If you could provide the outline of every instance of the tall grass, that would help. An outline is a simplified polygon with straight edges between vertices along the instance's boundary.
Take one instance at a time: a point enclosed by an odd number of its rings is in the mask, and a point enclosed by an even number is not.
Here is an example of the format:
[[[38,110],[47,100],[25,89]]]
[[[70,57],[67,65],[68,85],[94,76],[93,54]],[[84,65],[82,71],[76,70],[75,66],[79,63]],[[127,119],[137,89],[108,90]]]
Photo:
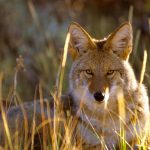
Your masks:
[[[26,105],[21,105],[21,100],[17,94],[16,90],[17,86],[17,76],[19,69],[24,68],[21,57],[20,60],[17,64],[15,73],[14,78],[14,83],[13,96],[12,100],[20,104],[21,111],[23,115],[23,130],[18,130],[20,129],[17,124],[18,123],[16,120],[16,127],[15,131],[16,135],[14,136],[10,130],[11,123],[7,119],[7,112],[9,109],[5,111],[2,101],[3,73],[0,74],[0,101],[2,121],[5,123],[3,128],[5,133],[4,146],[5,149],[12,149],[10,150],[16,149],[20,150],[25,149],[25,150],[29,149],[33,149],[40,148],[44,150],[50,149],[57,150],[69,150],[82,149],[81,141],[76,144],[74,132],[78,119],[74,118],[68,113],[66,118],[66,114],[65,114],[61,104],[61,99],[63,83],[64,76],[67,57],[68,44],[69,42],[70,36],[68,33],[65,43],[63,55],[61,64],[59,68],[58,75],[56,79],[56,88],[52,94],[54,98],[54,108],[52,111],[49,102],[49,100],[44,100],[43,93],[41,84],[39,85],[38,92],[40,96],[39,104],[40,108],[40,116],[36,116],[37,114],[37,106],[38,101],[36,101],[36,95],[34,102],[30,103],[29,107],[33,108],[32,113],[31,111],[32,116],[31,118],[28,118],[27,114],[32,110],[28,109],[30,108],[24,107]],[[125,128],[121,121],[120,123],[121,125],[120,129],[120,133],[116,133],[120,138],[120,148],[124,150],[128,147],[132,148],[132,145],[126,142],[125,137]],[[118,95],[118,99],[121,99],[118,105],[119,115],[122,121],[125,119],[125,108],[124,99],[123,95]],[[35,9],[30,0],[28,4],[29,6],[30,12],[35,22],[40,29],[41,27],[38,18],[36,14]],[[147,55],[147,51],[145,49],[144,53],[143,64],[141,70],[140,83],[142,83],[144,79],[145,70],[146,70]],[[147,145],[146,141],[137,137],[139,140],[139,144],[141,145],[141,149],[146,149]],[[133,17],[133,8],[131,5],[129,13],[129,20],[132,21]],[[59,63],[54,59],[56,54],[52,53],[52,59],[55,65]],[[37,117],[41,118],[41,122],[39,123],[36,122]],[[150,125],[150,121],[146,128],[149,133]],[[38,137],[38,143],[36,143],[35,137]],[[94,129],[93,125],[89,122],[90,126]],[[101,139],[95,130],[96,137],[97,136]],[[105,144],[103,142],[104,147],[102,148],[106,149]],[[138,36],[136,40],[138,41]],[[137,41],[136,45],[138,45]],[[54,113],[51,112],[54,111]],[[106,108],[107,110],[107,105]],[[105,117],[104,120],[105,122]],[[137,131],[132,131],[135,132]]]
[[[15,139],[11,132],[8,128],[12,125],[8,123],[6,115],[7,111],[5,111],[2,102],[1,105],[1,111],[2,119],[4,123],[4,128],[6,136],[5,145],[4,144],[5,149],[10,149],[12,150],[17,148],[18,149],[36,149],[36,147],[38,143],[38,149],[39,147],[44,150],[51,149],[56,150],[61,149],[59,150],[82,149],[82,146],[80,141],[78,144],[73,142],[74,138],[74,130],[77,123],[77,120],[71,117],[70,115],[66,120],[65,118],[63,110],[60,104],[61,91],[62,91],[63,78],[67,56],[68,43],[70,36],[68,33],[66,40],[64,48],[64,53],[61,65],[61,68],[57,80],[59,80],[53,96],[54,96],[54,117],[51,116],[51,109],[49,105],[49,101],[46,101],[46,105],[45,106],[45,101],[43,97],[42,88],[43,87],[39,86],[40,102],[39,104],[41,108],[41,115],[42,121],[40,124],[36,124],[35,117],[36,119],[36,105],[37,101],[31,102],[32,105],[34,102],[33,113],[33,117],[31,121],[32,123],[27,122],[30,120],[27,118],[28,109],[24,108],[24,105],[19,105],[21,106],[21,110],[23,113],[24,122],[24,126],[23,130],[19,131],[18,130],[19,134],[16,134]],[[133,148],[131,147],[133,146],[126,142],[125,137],[124,123],[120,122],[122,124],[119,133],[115,133],[120,137],[120,149],[124,150],[128,147]],[[123,95],[118,95],[118,98],[120,103],[118,105],[120,120],[124,120],[126,116],[125,117],[125,112],[124,99]],[[146,67],[147,54],[145,50],[144,53],[143,64],[141,74],[140,83],[142,83],[144,78],[144,74]],[[147,147],[145,139],[144,140],[139,137],[137,137],[139,140],[139,145],[141,149],[147,149]],[[1,103],[2,101],[2,83],[3,75],[1,72],[0,79],[0,93]],[[40,135],[40,139],[36,144],[35,138],[35,134],[37,137],[38,133],[42,133],[42,135]],[[147,132],[150,128],[150,123],[147,127]],[[15,144],[14,146],[12,141],[16,140]],[[105,146],[102,148],[106,149],[105,144],[102,144]],[[16,85],[17,87],[17,82],[15,81],[15,87]],[[91,123],[91,127],[95,130],[93,126]],[[33,125],[30,128],[29,124]],[[16,80],[17,80],[16,75],[15,76],[15,80]],[[135,131],[137,130],[133,131],[131,132],[137,132]],[[17,133],[17,128],[16,129],[15,133],[16,131]],[[96,131],[95,132],[95,134],[97,134]],[[48,116],[45,115],[48,114]],[[106,108],[107,110],[107,105]],[[90,125],[90,120],[89,123]],[[24,137],[22,138],[19,137]],[[19,143],[21,142],[22,144]],[[16,126],[17,127],[17,123]]]

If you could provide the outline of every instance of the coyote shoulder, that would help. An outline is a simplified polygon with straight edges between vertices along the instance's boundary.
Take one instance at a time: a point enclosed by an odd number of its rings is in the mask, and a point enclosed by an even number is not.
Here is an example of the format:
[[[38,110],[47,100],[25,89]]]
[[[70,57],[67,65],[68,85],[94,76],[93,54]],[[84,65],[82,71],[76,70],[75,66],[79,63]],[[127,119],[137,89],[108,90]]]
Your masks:
[[[126,22],[119,27],[106,38],[99,40],[93,39],[80,25],[76,23],[72,23],[69,28],[70,38],[69,50],[74,61],[71,69],[69,78],[70,84],[70,95],[72,95],[74,102],[78,109],[77,111],[77,115],[80,119],[80,120],[77,126],[79,137],[81,137],[85,147],[101,147],[103,146],[108,148],[119,147],[119,141],[121,138],[121,129],[125,131],[124,139],[129,145],[135,140],[143,135],[147,131],[145,131],[148,120],[149,114],[149,105],[147,93],[144,84],[139,84],[135,77],[134,71],[128,61],[129,56],[132,50],[133,41],[133,37],[132,28],[130,23]]]

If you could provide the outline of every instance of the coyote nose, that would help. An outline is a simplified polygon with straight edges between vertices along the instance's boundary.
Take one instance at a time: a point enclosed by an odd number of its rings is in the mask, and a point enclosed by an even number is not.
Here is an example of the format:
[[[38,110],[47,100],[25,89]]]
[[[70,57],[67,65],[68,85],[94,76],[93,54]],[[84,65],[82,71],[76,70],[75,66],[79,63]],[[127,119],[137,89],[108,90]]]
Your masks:
[[[101,92],[96,92],[95,94],[94,92],[94,97],[96,101],[100,102],[104,100],[105,95]]]

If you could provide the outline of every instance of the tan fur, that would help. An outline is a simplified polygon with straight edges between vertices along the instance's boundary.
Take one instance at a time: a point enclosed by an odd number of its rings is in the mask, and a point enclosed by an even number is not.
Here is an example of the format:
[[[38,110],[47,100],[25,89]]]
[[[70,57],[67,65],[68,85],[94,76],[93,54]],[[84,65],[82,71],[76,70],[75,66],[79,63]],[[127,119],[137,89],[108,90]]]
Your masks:
[[[144,130],[148,119],[149,109],[148,98],[147,93],[143,84],[139,84],[136,80],[133,70],[128,61],[129,56],[132,50],[132,28],[129,22],[122,25],[106,38],[102,40],[97,40],[90,38],[88,33],[76,23],[72,23],[69,30],[71,37],[69,51],[74,54],[73,58],[75,59],[72,66],[70,73],[69,79],[70,83],[70,93],[72,96],[77,107],[77,115],[81,120],[77,127],[78,131],[78,137],[82,138],[84,147],[88,148],[93,147],[98,148],[103,146],[111,149],[114,147],[119,147],[120,133],[120,127],[122,126],[125,131],[126,135],[125,139],[127,143],[132,143],[139,136],[144,135]],[[94,92],[101,92],[105,94],[105,99],[101,102],[97,102],[94,97]],[[124,108],[125,116],[121,116],[119,110],[123,110]],[[119,108],[119,104],[123,100],[123,104],[121,109]]]

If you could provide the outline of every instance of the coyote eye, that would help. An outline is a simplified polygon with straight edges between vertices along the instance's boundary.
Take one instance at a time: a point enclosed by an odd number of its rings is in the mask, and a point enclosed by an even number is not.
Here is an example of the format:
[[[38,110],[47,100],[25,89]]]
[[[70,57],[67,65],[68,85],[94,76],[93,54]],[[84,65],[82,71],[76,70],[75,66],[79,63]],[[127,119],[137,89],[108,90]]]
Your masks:
[[[111,75],[116,71],[112,70],[108,70],[107,75],[106,73],[107,76]]]
[[[93,75],[92,71],[90,69],[86,69],[88,70],[85,70],[86,74],[91,75]]]

